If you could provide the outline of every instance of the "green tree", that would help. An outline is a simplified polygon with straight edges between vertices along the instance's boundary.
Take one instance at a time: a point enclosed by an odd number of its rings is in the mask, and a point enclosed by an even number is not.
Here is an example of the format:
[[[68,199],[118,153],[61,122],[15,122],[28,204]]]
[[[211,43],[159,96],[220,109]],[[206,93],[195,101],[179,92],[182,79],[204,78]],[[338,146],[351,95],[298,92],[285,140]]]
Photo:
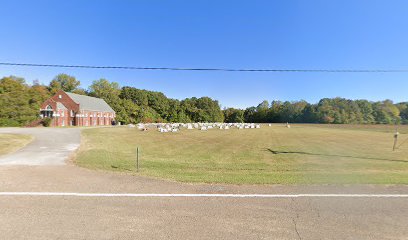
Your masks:
[[[285,101],[287,102],[284,102],[281,108],[280,119],[284,122],[289,122],[294,123],[299,122],[303,122],[303,116],[302,116],[304,108],[309,104],[305,101],[291,102]]]
[[[73,93],[81,95],[88,95],[87,91],[85,89],[81,88],[76,88],[78,89],[75,89],[71,92]]]
[[[112,108],[116,113],[116,120],[125,124],[131,123],[135,123],[141,121],[141,116],[140,107],[138,106],[129,99],[120,99],[121,90],[119,84],[115,82],[110,82],[105,79],[100,79],[94,81],[89,87],[89,95],[95,97],[104,99]]]
[[[282,110],[283,106],[283,103],[280,101],[275,100],[273,101],[272,101],[270,109],[268,111],[267,117],[267,121],[264,122],[274,122],[272,123],[282,122],[281,115]]]
[[[58,74],[50,83],[49,85],[49,89],[52,94],[55,94],[58,90],[62,90],[67,92],[71,92],[77,89],[80,85],[80,81],[76,80],[76,78],[72,76],[65,74]]]
[[[133,101],[133,103],[140,107],[143,121],[146,122],[172,121],[178,119],[176,115],[177,111],[173,111],[171,115],[170,110],[170,100],[163,93],[151,91],[143,90],[132,87],[123,87],[121,92],[119,96],[123,99],[128,99]]]
[[[373,114],[374,112],[372,103],[366,100],[356,100],[357,105],[358,104],[360,111],[362,115],[362,119],[361,123],[366,124],[370,124],[375,123],[375,119]]]
[[[256,108],[254,107],[249,107],[245,109],[244,114],[244,118],[245,122],[249,123],[251,122],[255,122],[255,120]]]
[[[311,104],[307,104],[303,110],[302,113],[302,123],[317,123],[318,121],[318,115],[317,113],[316,106]]]
[[[269,107],[269,102],[266,100],[265,100],[259,104],[256,108],[256,112],[253,117],[254,118],[253,121],[256,122],[260,123],[262,122],[266,122],[269,120],[267,119]]]
[[[397,106],[393,104],[394,103],[390,100],[385,100],[383,101],[374,103],[373,106],[374,112],[373,114],[377,123],[384,124],[392,124],[399,123],[401,119],[400,116],[400,111]]]
[[[227,108],[223,110],[224,118],[224,122],[231,123],[240,123],[244,122],[244,110],[240,109],[231,108]]]
[[[399,104],[398,104],[400,112],[401,122],[404,124],[408,124],[408,103],[401,103]]]
[[[89,87],[89,95],[99,98],[101,98],[105,100],[106,101],[110,99],[111,98],[118,98],[121,92],[119,84],[116,82],[109,82],[108,80],[101,78],[103,79],[95,80]]]
[[[36,96],[35,91],[31,91],[29,86],[26,84],[24,79],[12,76],[0,79],[0,126],[20,126],[25,125],[31,122],[39,117],[39,101],[41,101],[41,96]]]
[[[188,98],[181,101],[181,105],[183,109],[189,118],[194,122],[223,122],[224,118],[222,111],[219,105],[218,101],[212,99],[208,97],[204,97],[198,98],[192,97],[194,98]]]

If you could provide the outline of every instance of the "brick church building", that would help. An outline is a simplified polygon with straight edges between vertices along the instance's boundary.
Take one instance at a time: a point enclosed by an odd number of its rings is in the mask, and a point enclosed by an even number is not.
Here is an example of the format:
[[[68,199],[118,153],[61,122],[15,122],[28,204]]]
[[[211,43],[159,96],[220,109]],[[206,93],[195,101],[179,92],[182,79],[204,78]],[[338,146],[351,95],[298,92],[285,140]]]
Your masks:
[[[55,95],[44,102],[41,106],[40,112],[42,118],[52,118],[51,126],[103,126],[112,125],[115,119],[115,111],[102,99],[66,92],[60,90]]]

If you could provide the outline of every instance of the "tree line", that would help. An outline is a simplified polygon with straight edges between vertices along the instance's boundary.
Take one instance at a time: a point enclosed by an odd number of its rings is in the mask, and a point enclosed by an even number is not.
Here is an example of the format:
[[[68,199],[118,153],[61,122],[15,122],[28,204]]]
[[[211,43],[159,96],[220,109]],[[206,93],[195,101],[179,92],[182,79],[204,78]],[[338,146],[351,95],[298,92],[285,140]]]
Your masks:
[[[225,120],[227,122],[243,121],[247,122],[268,123],[313,123],[336,124],[408,124],[408,102],[394,104],[391,100],[373,102],[366,100],[352,100],[338,97],[336,98],[326,98],[322,99],[316,104],[311,104],[305,101],[284,101],[273,101],[269,104],[266,100],[255,107],[251,107],[244,109],[246,110],[230,108],[224,110]]]
[[[27,84],[23,78],[13,76],[0,78],[0,126],[24,126],[38,119],[40,106],[44,101],[54,95],[58,90],[96,97],[104,99],[116,112],[116,120],[125,124],[144,122],[222,122],[224,118],[219,102],[208,97],[204,97],[198,98],[194,97],[181,100],[173,99],[166,97],[163,93],[159,92],[144,90],[128,86],[120,87],[118,83],[109,81],[105,79],[96,80],[86,89],[80,88],[80,81],[74,77],[66,74],[59,74],[47,85],[41,85],[38,81],[34,81],[32,85]]]
[[[27,84],[23,78],[11,76],[0,79],[0,126],[24,126],[39,118],[39,110],[41,103],[60,90],[104,99],[116,111],[117,121],[125,124],[143,122],[226,122],[289,123],[321,123],[344,124],[390,124],[399,123],[408,124],[408,102],[395,104],[390,100],[375,102],[364,100],[352,100],[341,98],[323,98],[316,104],[311,104],[305,101],[274,101],[270,103],[265,100],[257,106],[244,109],[230,108],[221,109],[219,102],[208,97],[194,97],[181,100],[169,98],[160,92],[150,91],[128,86],[120,87],[118,83],[102,79],[96,80],[86,89],[80,88],[80,81],[74,77],[66,74],[59,74],[47,85],[41,85],[38,81],[34,81],[32,85]]]

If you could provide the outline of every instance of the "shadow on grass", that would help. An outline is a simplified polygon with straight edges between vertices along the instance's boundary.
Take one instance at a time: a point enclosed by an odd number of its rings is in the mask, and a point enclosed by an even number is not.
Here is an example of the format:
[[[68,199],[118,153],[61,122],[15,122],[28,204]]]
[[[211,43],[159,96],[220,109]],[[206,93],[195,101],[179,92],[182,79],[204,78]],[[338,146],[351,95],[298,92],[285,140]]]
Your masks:
[[[119,169],[129,171],[133,171],[130,169],[121,167],[113,165],[111,165],[111,168],[115,169]]]
[[[356,156],[344,155],[328,154],[314,153],[298,151],[279,151],[273,150],[268,148],[267,150],[273,154],[296,154],[309,155],[318,156],[337,157],[353,158],[358,159],[365,159],[369,160],[384,161],[397,162],[408,163],[408,160],[388,159],[381,158],[365,157]]]

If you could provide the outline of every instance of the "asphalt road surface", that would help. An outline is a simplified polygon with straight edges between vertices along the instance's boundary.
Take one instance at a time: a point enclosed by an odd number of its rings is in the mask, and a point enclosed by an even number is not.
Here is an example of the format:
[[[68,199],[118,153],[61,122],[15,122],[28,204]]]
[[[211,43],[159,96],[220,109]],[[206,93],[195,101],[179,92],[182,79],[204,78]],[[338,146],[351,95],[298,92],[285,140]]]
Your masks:
[[[68,156],[79,147],[80,141],[80,129],[76,128],[0,128],[0,133],[8,133],[25,134],[34,136],[34,140],[24,148],[12,154],[4,156],[0,156],[0,165],[64,165]]]
[[[0,165],[0,239],[408,239],[408,186],[361,185],[339,186],[330,185],[320,186],[295,186],[273,185],[266,186],[207,184],[187,184],[122,174],[95,171],[79,168],[68,162],[64,166],[47,160],[50,164],[31,164],[29,157],[20,163],[27,161],[30,166],[18,165]],[[218,197],[212,194],[269,194],[283,197],[266,198]],[[101,195],[98,193],[192,194],[187,196],[133,196]],[[315,196],[289,197],[295,194],[347,194],[343,196]],[[64,143],[60,142],[60,147],[71,143],[71,138]],[[211,194],[205,197],[198,197],[194,194]],[[67,196],[57,195],[62,193],[73,193]],[[58,132],[72,129],[55,129]],[[98,195],[74,195],[92,193]],[[31,195],[38,192],[44,195]],[[354,194],[368,194],[363,196]]]

